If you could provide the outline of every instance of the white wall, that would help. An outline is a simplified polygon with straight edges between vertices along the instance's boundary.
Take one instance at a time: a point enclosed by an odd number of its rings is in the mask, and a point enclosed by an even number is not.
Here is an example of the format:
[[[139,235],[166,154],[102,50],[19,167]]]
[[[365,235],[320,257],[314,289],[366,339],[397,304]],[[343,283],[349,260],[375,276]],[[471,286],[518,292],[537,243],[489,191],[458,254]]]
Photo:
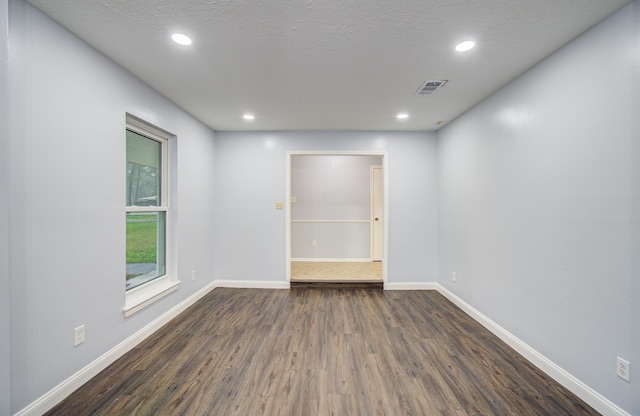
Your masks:
[[[637,337],[640,326],[639,284],[640,254],[640,191],[638,106],[640,52],[638,26],[637,1],[595,27],[462,116],[439,132],[439,236],[438,279],[444,286],[592,388],[633,414],[640,414],[640,344]],[[631,385],[615,376],[615,367],[617,355],[634,362]],[[455,269],[458,283],[452,283],[450,276]]]
[[[8,63],[8,0],[0,0],[0,415],[8,415],[10,403],[10,282],[9,274],[8,203],[8,172],[7,167],[8,161],[7,142],[8,130],[7,126],[8,120],[7,110],[8,101],[7,97],[8,89],[7,83]]]
[[[285,281],[285,212],[274,208],[275,201],[285,201],[285,157],[287,151],[317,150],[328,151],[387,151],[389,183],[389,237],[388,282],[427,282],[435,280],[436,260],[436,142],[434,133],[420,132],[371,132],[294,131],[290,132],[216,132],[215,182],[216,196],[215,219],[216,241],[214,251],[216,255],[216,279]]]
[[[10,0],[10,43],[12,51],[9,74],[10,96],[9,139],[11,287],[11,412],[17,412],[169,309],[213,280],[213,246],[211,209],[214,203],[213,182],[214,136],[212,131],[33,8],[21,0]],[[121,311],[124,305],[125,205],[125,112],[133,114],[177,136],[177,211],[178,277],[182,279],[180,290],[125,320]],[[73,330],[80,324],[86,324],[86,343],[73,348]],[[191,270],[197,270],[198,280],[191,282]]]
[[[633,385],[630,392],[625,392],[630,399],[628,407],[632,413],[640,414],[640,364],[640,279],[638,275],[638,269],[640,269],[640,223],[640,163],[638,163],[638,155],[640,155],[640,142],[638,135],[640,128],[640,73],[640,1],[636,0],[631,3],[633,32],[631,36],[635,41],[632,52],[632,84],[629,89],[632,96],[631,111],[632,122],[631,129],[631,151],[627,157],[633,160],[631,164],[632,170],[630,184],[632,198],[630,202],[632,217],[629,246],[632,256],[629,262],[629,273],[626,277],[629,284],[630,311],[629,316],[629,350],[634,361]]]
[[[291,221],[305,221],[291,223],[291,258],[354,259],[370,259],[370,165],[382,165],[382,156],[350,155],[293,155],[291,162],[291,195],[296,197],[296,202],[291,204]],[[312,222],[317,220],[359,221],[361,222]],[[314,239],[318,245],[311,245]]]

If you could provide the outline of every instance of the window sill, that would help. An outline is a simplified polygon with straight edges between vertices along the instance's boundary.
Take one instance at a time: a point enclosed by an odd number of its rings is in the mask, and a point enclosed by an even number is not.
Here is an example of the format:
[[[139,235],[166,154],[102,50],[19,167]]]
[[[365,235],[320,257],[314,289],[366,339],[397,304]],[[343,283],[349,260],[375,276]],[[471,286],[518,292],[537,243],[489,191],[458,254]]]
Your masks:
[[[126,292],[126,302],[122,312],[126,318],[141,310],[166,296],[179,289],[180,281],[176,280],[170,280],[167,276],[163,277]]]

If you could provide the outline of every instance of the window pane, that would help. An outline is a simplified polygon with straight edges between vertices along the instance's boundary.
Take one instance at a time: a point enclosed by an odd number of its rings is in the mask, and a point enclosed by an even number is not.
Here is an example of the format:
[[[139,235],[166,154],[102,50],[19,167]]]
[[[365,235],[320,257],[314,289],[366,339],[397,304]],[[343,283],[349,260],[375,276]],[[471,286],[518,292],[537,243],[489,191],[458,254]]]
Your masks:
[[[138,212],[134,213],[127,213],[126,228],[126,290],[131,289],[166,274],[165,245],[165,212]]]
[[[127,206],[159,206],[161,201],[160,197],[161,183],[161,143],[131,131],[127,129],[126,133],[127,145],[127,165],[126,202]]]

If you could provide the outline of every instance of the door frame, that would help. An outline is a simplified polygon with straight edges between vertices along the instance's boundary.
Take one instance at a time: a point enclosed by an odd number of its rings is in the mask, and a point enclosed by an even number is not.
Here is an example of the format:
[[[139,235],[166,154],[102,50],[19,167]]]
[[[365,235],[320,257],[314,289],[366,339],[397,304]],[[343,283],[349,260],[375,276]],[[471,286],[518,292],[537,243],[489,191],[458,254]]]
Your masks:
[[[388,268],[388,261],[389,209],[388,198],[389,194],[388,165],[388,151],[302,151],[287,151],[285,159],[285,241],[286,264],[285,266],[286,274],[286,281],[291,282],[291,172],[291,162],[293,156],[306,155],[355,156],[382,156],[383,177],[384,207],[385,219],[383,227],[383,245],[382,274],[383,282],[387,282]]]

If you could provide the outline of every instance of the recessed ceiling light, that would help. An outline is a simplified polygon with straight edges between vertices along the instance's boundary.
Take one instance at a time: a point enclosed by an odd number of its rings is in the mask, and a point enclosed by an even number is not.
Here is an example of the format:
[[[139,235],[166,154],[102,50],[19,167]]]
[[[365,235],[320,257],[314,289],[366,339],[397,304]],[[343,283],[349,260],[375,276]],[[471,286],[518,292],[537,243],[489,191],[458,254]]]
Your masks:
[[[243,117],[245,120],[254,120],[255,118],[256,117],[252,114],[244,114]]]
[[[173,41],[181,45],[186,46],[191,45],[192,41],[189,37],[183,34],[177,33],[176,33],[172,35],[172,37]]]
[[[406,113],[399,113],[398,115],[397,113],[397,118],[400,119],[406,119],[410,116]]]
[[[475,47],[475,42],[473,41],[465,41],[460,43],[456,46],[456,50],[459,52],[465,52],[470,50]]]

